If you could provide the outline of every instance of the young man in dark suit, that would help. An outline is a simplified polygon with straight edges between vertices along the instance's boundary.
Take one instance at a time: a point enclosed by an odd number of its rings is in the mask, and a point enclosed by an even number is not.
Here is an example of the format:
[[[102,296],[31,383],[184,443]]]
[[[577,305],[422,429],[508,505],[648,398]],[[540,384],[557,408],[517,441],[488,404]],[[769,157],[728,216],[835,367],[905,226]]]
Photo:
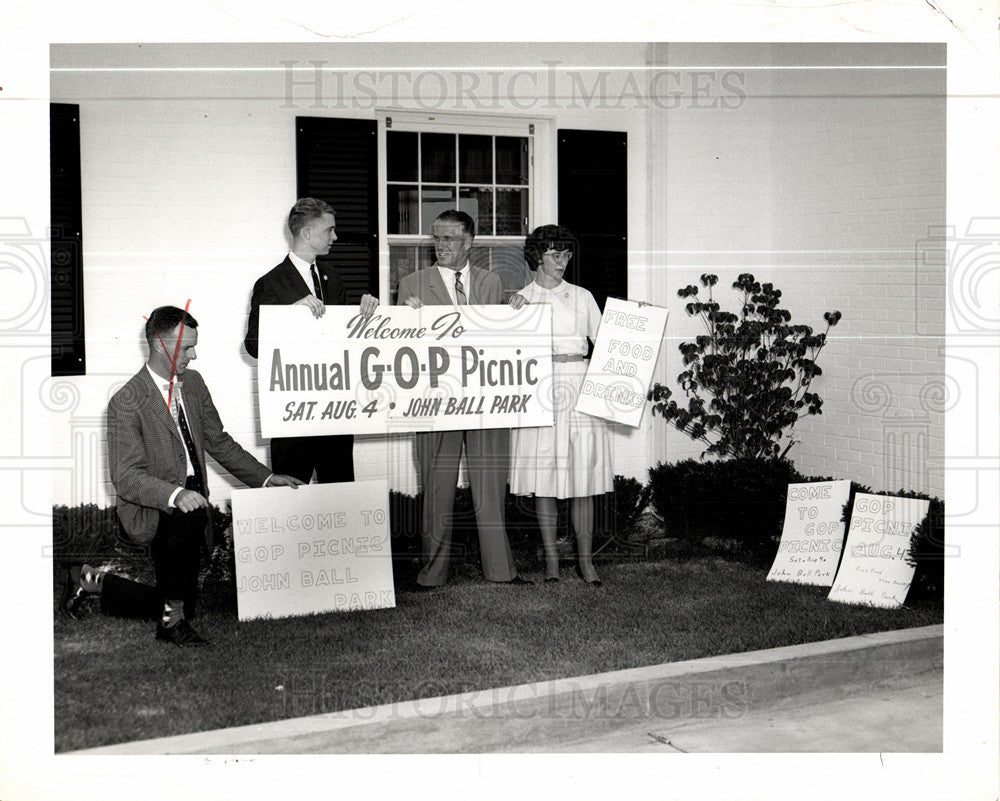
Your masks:
[[[155,568],[157,593],[162,600],[162,611],[155,638],[182,646],[202,645],[206,642],[188,623],[197,596],[199,559],[202,546],[213,547],[205,461],[205,452],[247,486],[296,486],[302,483],[293,476],[273,474],[226,433],[202,376],[187,366],[196,358],[197,321],[183,309],[168,306],[155,309],[149,316],[144,330],[150,354],[146,365],[113,396],[108,407],[107,439],[110,475],[117,494],[117,511],[123,530],[133,542],[149,547]],[[97,576],[86,576],[104,593],[125,589]],[[139,585],[130,582],[133,593]]]
[[[324,201],[312,198],[304,198],[297,201],[289,213],[288,227],[292,237],[292,247],[285,259],[256,282],[253,288],[244,344],[248,353],[254,358],[258,358],[259,312],[261,305],[306,305],[317,319],[322,317],[327,305],[347,305],[346,290],[340,277],[329,268],[316,266],[316,257],[327,254],[336,238],[334,210]],[[329,435],[312,437],[274,438],[270,442],[271,466],[276,471],[293,475],[308,484],[315,470],[318,483],[350,482],[354,480],[353,449],[353,435]],[[377,308],[378,298],[366,293],[362,298],[360,308],[362,314],[369,317]]]

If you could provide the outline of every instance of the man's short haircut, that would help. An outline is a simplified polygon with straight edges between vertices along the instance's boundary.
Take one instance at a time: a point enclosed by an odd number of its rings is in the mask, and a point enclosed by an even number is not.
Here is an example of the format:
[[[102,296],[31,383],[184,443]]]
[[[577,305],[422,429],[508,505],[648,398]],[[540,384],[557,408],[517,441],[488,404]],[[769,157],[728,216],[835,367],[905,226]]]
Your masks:
[[[163,306],[155,309],[148,316],[145,327],[145,335],[148,346],[152,349],[159,338],[164,337],[183,322],[185,328],[197,329],[198,323],[194,317],[184,310],[173,306]],[[170,348],[170,344],[165,342],[166,347]]]
[[[549,250],[575,252],[576,246],[574,237],[571,231],[563,226],[550,224],[538,227],[528,235],[523,246],[525,259],[530,269],[535,270],[541,262],[543,254]]]
[[[299,199],[291,209],[288,218],[288,227],[294,238],[308,223],[327,214],[335,215],[334,209],[323,200],[308,197]]]
[[[475,223],[472,217],[465,212],[457,209],[448,209],[437,216],[434,222],[457,223],[461,225],[465,233],[474,239],[475,235]]]

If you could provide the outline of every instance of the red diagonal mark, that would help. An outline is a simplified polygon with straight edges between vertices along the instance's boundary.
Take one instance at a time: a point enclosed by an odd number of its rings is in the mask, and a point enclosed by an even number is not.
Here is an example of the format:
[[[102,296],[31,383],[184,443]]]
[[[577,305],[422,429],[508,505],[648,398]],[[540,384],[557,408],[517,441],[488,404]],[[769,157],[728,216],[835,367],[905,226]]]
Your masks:
[[[184,329],[184,321],[189,310],[191,299],[188,299],[184,308],[185,318],[182,318],[179,328],[177,340],[174,347],[173,354],[170,360],[170,373],[168,395],[168,409],[172,409],[172,397],[174,385],[174,378],[176,374],[176,365],[179,354],[179,348],[183,337]],[[166,354],[168,349],[159,332],[157,330],[156,335]],[[148,318],[144,316],[144,320],[148,321]]]

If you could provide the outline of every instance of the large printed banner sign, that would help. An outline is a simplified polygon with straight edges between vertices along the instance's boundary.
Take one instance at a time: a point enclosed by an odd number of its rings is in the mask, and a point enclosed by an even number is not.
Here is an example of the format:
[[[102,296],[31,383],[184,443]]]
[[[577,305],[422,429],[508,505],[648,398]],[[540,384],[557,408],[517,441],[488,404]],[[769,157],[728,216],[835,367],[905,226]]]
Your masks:
[[[903,605],[913,577],[914,567],[906,562],[912,534],[927,515],[930,501],[888,496],[857,494],[854,501],[847,541],[836,579],[828,597],[835,601],[892,608]]]
[[[849,501],[850,481],[843,480],[788,485],[785,515],[781,539],[776,557],[766,580],[798,583],[828,587],[833,584],[844,541],[843,507]]]
[[[231,502],[237,581],[238,616],[240,621],[258,618],[275,618],[323,612],[395,607],[391,556],[387,482],[383,480],[347,483],[306,485],[294,488],[233,489]]]
[[[579,412],[635,427],[640,424],[667,320],[667,309],[619,299],[608,298],[587,372],[575,408]]]
[[[268,438],[322,435],[552,426],[551,343],[551,308],[540,304],[516,310],[508,306],[470,306],[380,307],[371,317],[363,320],[356,307],[328,307],[323,317],[316,320],[304,306],[265,306],[261,308],[258,389],[262,437]]]

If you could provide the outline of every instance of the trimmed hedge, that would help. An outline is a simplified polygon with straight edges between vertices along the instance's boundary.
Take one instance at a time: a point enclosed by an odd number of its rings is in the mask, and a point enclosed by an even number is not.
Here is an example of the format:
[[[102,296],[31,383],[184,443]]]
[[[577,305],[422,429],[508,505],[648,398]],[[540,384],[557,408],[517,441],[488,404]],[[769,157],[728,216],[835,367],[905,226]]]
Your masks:
[[[782,530],[786,502],[787,484],[832,481],[831,477],[805,476],[797,472],[790,461],[777,459],[762,460],[737,459],[703,463],[692,459],[649,469],[652,502],[663,519],[667,536],[693,541],[718,538],[737,543],[739,557],[768,568],[775,557]],[[942,499],[911,491],[878,492],[852,481],[849,498],[842,512],[846,540],[855,494],[860,493],[921,499],[930,501],[927,517],[916,529],[911,539],[908,560],[916,569],[906,602],[929,600],[939,602],[944,599],[945,509]]]
[[[114,506],[104,508],[90,504],[73,507],[63,505],[53,506],[53,579],[57,587],[62,580],[62,565],[70,563],[88,563],[95,566],[109,566],[117,573],[150,583],[154,582],[152,563],[145,548],[134,544],[121,532]],[[629,553],[629,540],[648,497],[648,490],[636,480],[615,476],[616,491],[598,499],[598,513],[595,520],[595,550],[602,548],[602,556]],[[225,508],[213,507],[213,528],[217,545],[210,557],[203,562],[200,575],[201,601],[212,607],[235,608],[236,578],[231,514],[227,503]],[[420,525],[423,499],[391,492],[389,502],[393,563],[400,581],[404,581],[418,569],[421,552]],[[517,557],[531,565],[537,560],[541,541],[536,521],[534,499],[507,494],[506,503],[507,529],[512,549]],[[456,559],[479,563],[479,548],[471,492],[466,488],[456,492],[453,544]],[[560,520],[565,536],[569,537],[566,503],[560,504]]]
[[[774,559],[782,530],[787,484],[834,480],[827,477],[800,475],[788,460],[743,460],[700,462],[692,460],[650,468],[650,483],[645,486],[634,479],[615,475],[615,492],[599,498],[595,526],[594,551],[602,558],[644,558],[645,536],[638,525],[648,501],[652,500],[663,519],[666,536],[695,542],[714,537],[737,543],[739,558],[767,567]],[[121,535],[114,507],[101,508],[92,504],[74,507],[53,506],[53,575],[56,585],[61,581],[60,565],[69,561],[112,566],[116,571],[143,581],[153,582],[152,564],[144,549],[137,547]],[[852,481],[850,498],[841,515],[847,532],[855,493],[890,495],[930,500],[929,513],[911,538],[909,560],[916,568],[907,602],[943,599],[945,554],[944,501],[924,494],[905,491],[879,493]],[[229,509],[213,508],[213,525],[218,545],[201,572],[202,598],[211,605],[235,606],[235,566]],[[418,567],[420,556],[420,516],[423,499],[390,492],[390,523],[394,565],[402,579]],[[537,561],[541,542],[535,519],[533,499],[508,495],[506,511],[509,540],[516,556],[531,565]],[[456,496],[454,542],[456,559],[479,560],[479,550],[470,490],[459,489]],[[560,504],[560,527],[570,549],[572,539],[565,502]]]
[[[649,470],[651,499],[663,519],[667,536],[691,540],[711,537],[736,540],[744,556],[756,562],[769,564],[776,554],[784,517],[787,485],[801,480],[789,461],[778,459],[739,459],[705,462],[690,459],[673,464],[661,464]]]

